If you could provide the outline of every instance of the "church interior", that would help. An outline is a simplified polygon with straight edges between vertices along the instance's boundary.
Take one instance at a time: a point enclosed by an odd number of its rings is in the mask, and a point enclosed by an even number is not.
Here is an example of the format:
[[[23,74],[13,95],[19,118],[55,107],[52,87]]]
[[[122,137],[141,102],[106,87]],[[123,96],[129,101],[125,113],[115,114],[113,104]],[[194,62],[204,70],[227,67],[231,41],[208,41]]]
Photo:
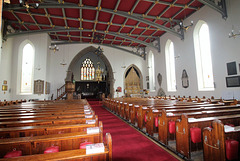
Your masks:
[[[235,161],[240,160],[240,49],[240,1],[232,0],[1,0],[0,5],[0,40],[0,83],[1,87],[0,96],[0,160],[53,160],[74,160],[153,161],[182,160],[205,161]]]

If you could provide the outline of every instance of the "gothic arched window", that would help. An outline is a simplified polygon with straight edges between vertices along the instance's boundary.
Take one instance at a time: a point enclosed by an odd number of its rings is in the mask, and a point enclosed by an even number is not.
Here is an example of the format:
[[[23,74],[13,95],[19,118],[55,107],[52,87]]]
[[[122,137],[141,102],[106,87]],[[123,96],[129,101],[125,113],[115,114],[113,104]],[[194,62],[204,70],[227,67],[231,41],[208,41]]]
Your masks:
[[[193,36],[194,36],[195,57],[196,63],[197,74],[198,82],[198,87],[199,91],[209,91],[214,90],[214,83],[212,66],[211,51],[211,46],[210,42],[209,29],[207,23],[201,20],[199,20],[199,21],[196,25]]]
[[[94,78],[95,74],[95,70],[93,62],[88,58],[87,58],[82,62],[81,71],[81,80],[94,80],[95,76]]]
[[[34,50],[33,46],[28,43],[23,47],[22,62],[21,79],[21,85],[20,92],[23,93],[27,93],[31,94],[32,93],[33,85],[33,76],[34,58]]]

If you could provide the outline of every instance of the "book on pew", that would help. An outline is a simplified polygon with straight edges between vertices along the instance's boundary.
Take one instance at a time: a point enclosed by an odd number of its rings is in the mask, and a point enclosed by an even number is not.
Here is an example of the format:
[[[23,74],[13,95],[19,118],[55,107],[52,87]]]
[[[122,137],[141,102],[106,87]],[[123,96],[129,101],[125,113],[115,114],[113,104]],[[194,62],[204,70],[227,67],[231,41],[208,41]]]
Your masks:
[[[240,131],[240,126],[236,126],[235,125],[234,130],[239,131]]]
[[[105,152],[104,145],[103,143],[95,143],[97,144],[92,144],[86,145],[86,154],[92,154]]]
[[[90,107],[88,105],[84,105],[84,109],[89,109]]]
[[[224,125],[224,131],[226,132],[230,132],[234,131],[234,128],[236,128],[228,125]]]
[[[89,127],[91,128],[87,128],[87,134],[93,134],[101,132],[100,131],[99,127]]]
[[[85,115],[85,118],[93,118],[93,115]]]
[[[86,124],[95,124],[96,122],[96,120],[86,120]]]
[[[89,109],[84,109],[84,114],[87,115],[91,114],[91,110]]]

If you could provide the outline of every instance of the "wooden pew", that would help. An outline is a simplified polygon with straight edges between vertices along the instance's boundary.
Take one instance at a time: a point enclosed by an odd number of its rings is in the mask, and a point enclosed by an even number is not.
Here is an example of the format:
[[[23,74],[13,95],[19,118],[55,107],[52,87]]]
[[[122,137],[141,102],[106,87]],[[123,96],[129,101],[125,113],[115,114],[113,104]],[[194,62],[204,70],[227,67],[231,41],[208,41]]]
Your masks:
[[[240,142],[240,128],[239,123],[237,127],[232,127],[232,130],[225,130],[224,125],[220,120],[214,120],[212,123],[212,128],[207,127],[203,129],[203,148],[204,160],[207,161],[217,161],[215,160],[222,161],[226,161],[226,145],[225,143],[227,139],[228,138],[236,140],[239,142]],[[240,157],[240,155],[238,155],[238,160]],[[240,154],[239,151],[238,154]]]
[[[211,127],[212,125],[212,121],[216,120],[216,119],[220,120],[225,124],[229,123],[231,124],[238,125],[240,121],[240,114],[232,115],[228,115],[212,117],[196,118],[189,118],[186,114],[182,114],[181,119],[177,119],[176,124],[176,151],[182,154],[188,158],[191,158],[191,152],[196,150],[196,149],[200,150],[202,147],[202,142],[197,144],[191,143],[190,128],[197,127],[201,129],[201,131],[206,127]]]
[[[176,121],[176,120],[181,118],[182,113],[166,113],[165,109],[164,111],[163,109],[162,112],[159,116],[159,126],[158,128],[159,140],[165,144],[168,145],[168,141],[171,140],[172,140],[173,137],[174,136],[169,133],[169,121]],[[221,116],[235,114],[240,114],[240,109],[236,107],[237,108],[233,109],[220,110],[208,111],[195,112],[189,113],[184,113],[190,117],[199,118],[206,117]]]
[[[86,154],[86,150],[84,149],[70,150],[58,152],[57,153],[41,154],[32,155],[17,157],[16,158],[0,159],[0,160],[17,161],[30,161],[34,160],[43,161],[49,161],[56,160],[60,161],[73,160],[88,160],[97,161],[101,160],[108,161],[112,161],[112,139],[110,134],[108,133],[106,133],[105,150],[106,151],[102,153],[92,154]]]
[[[42,154],[47,147],[51,147],[52,145],[57,146],[59,146],[59,151],[63,151],[70,150],[79,149],[81,143],[86,142],[84,141],[95,143],[102,143],[103,141],[103,129],[102,124],[100,121],[99,128],[99,133],[89,134],[86,133],[88,132],[79,132],[69,133],[57,134],[47,135],[28,137],[13,138],[1,139],[0,146],[0,155],[1,159],[7,152],[14,150],[12,149],[21,150],[23,155],[27,155]]]
[[[49,125],[31,126],[16,127],[4,128],[0,128],[0,138],[14,138],[19,137],[36,136],[46,135],[63,133],[77,132],[86,131],[87,128],[91,127],[95,127],[99,124],[97,122],[94,124],[79,124],[55,125]]]
[[[12,127],[29,126],[47,125],[58,124],[72,124],[76,123],[77,124],[81,124],[86,123],[87,120],[94,120],[98,121],[98,118],[96,114],[95,117],[96,118],[74,118],[56,119],[58,120],[54,119],[38,120],[32,120],[16,121],[4,122],[0,122],[0,128]]]

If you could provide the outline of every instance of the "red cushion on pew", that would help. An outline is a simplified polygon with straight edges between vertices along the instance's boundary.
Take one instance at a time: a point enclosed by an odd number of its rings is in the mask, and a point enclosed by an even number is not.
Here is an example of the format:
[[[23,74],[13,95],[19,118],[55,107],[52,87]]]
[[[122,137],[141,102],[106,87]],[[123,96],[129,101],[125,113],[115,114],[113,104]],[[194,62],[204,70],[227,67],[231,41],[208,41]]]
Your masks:
[[[155,127],[158,127],[158,117],[155,117]]]
[[[235,140],[231,139],[225,141],[226,145],[226,156],[228,160],[233,160],[238,159],[238,148],[239,142]]]
[[[44,154],[51,153],[59,152],[59,147],[57,146],[53,146],[46,148],[46,150],[44,152]]]
[[[85,142],[80,144],[80,149],[86,149],[86,145],[90,144],[94,144],[91,142]]]
[[[146,123],[147,121],[146,114],[145,113],[144,120]]]
[[[175,133],[175,128],[176,130],[175,125],[175,121],[169,121],[169,133],[171,134]]]
[[[22,151],[16,151],[16,150],[15,148],[12,152],[8,152],[4,157],[5,158],[10,158],[22,156]]]
[[[196,127],[192,127],[194,128],[190,128],[191,138],[191,139],[193,143],[197,143],[201,142],[201,129]]]

